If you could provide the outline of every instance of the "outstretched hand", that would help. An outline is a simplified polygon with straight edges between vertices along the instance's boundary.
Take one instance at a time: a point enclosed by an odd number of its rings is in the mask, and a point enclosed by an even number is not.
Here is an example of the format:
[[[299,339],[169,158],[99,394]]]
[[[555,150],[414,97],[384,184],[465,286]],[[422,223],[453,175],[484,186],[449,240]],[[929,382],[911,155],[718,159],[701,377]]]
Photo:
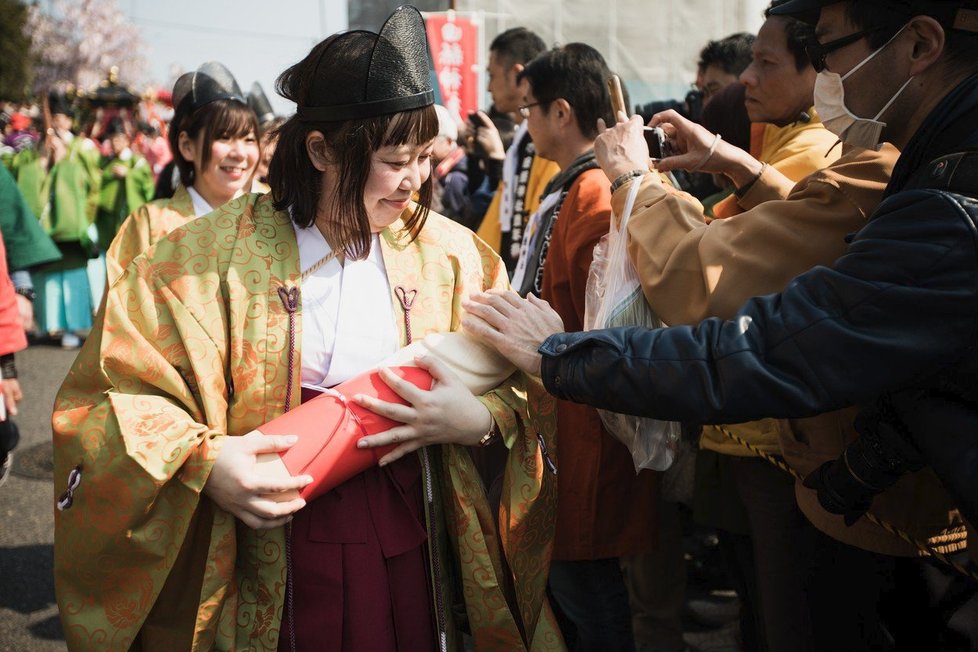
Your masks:
[[[419,448],[433,444],[448,443],[476,445],[492,426],[492,417],[488,410],[448,366],[433,356],[417,356],[414,363],[429,372],[434,381],[430,390],[424,390],[387,369],[380,369],[380,378],[409,405],[387,402],[361,393],[352,397],[354,402],[380,415],[403,424],[384,432],[364,437],[358,441],[358,448],[372,448],[400,444],[378,462],[382,466],[388,464]]]
[[[542,357],[538,350],[546,338],[564,330],[562,319],[547,303],[531,294],[525,300],[513,291],[492,290],[473,295],[461,304],[467,313],[462,322],[463,329],[471,335],[493,347],[525,373],[540,376]]]
[[[252,529],[269,529],[283,525],[291,520],[292,514],[305,506],[305,501],[298,497],[288,500],[276,500],[276,496],[300,490],[314,480],[311,476],[305,475],[281,479],[259,473],[255,468],[258,454],[282,452],[292,447],[299,439],[294,436],[268,436],[256,430],[239,437],[226,437],[203,490],[218,506],[232,514]]]

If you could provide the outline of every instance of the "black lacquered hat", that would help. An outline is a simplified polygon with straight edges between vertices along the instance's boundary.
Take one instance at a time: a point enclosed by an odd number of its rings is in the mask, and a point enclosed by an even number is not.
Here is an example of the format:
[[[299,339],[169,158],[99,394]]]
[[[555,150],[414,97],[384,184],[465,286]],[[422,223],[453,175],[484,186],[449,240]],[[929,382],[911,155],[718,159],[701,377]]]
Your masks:
[[[66,92],[55,90],[48,93],[48,101],[49,109],[51,114],[62,114],[70,116],[74,116],[74,111],[71,99],[68,96]]]
[[[253,84],[248,94],[247,99],[248,104],[256,114],[259,125],[263,125],[276,118],[271,104],[266,95],[261,85],[256,80]]]
[[[931,16],[952,29],[978,32],[978,3],[974,0],[853,0],[857,4],[871,5],[878,8],[882,17],[889,15],[900,15],[909,18],[916,15]],[[792,16],[809,23],[817,23],[821,8],[839,3],[843,0],[788,0],[771,8],[771,14]]]
[[[174,84],[173,95],[173,104],[177,113],[184,114],[191,112],[211,102],[222,99],[231,99],[247,105],[247,102],[234,77],[224,65],[218,62],[208,62],[203,64],[195,71],[186,73],[180,76]]]
[[[304,122],[326,122],[375,117],[423,107],[435,103],[429,72],[429,53],[423,18],[415,7],[406,5],[397,8],[386,21],[378,34],[366,31],[353,31],[331,37],[332,41],[321,54],[314,81],[304,101],[297,109],[297,116]],[[334,51],[344,50],[344,58],[353,58],[346,66],[324,65]]]
[[[104,138],[108,138],[117,135],[123,134],[128,135],[128,130],[124,121],[120,116],[114,116],[106,125],[103,135]]]

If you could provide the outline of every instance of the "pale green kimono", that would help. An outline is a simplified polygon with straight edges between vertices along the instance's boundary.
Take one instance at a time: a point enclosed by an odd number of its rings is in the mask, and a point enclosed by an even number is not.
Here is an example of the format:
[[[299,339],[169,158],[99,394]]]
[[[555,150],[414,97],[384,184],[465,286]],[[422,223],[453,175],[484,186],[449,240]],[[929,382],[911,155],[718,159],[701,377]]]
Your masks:
[[[243,526],[200,493],[225,436],[244,435],[298,402],[302,308],[297,244],[288,214],[274,211],[270,197],[249,194],[172,232],[135,260],[109,290],[102,323],[96,326],[59,393],[54,412],[55,495],[65,493],[71,469],[82,471],[70,508],[55,513],[55,584],[66,639],[72,649],[196,649],[276,650],[285,588],[284,530],[254,531]],[[447,547],[429,541],[432,554],[454,556],[460,570],[461,587],[437,586],[447,598],[461,597],[479,650],[563,649],[563,643],[544,594],[552,545],[556,497],[554,404],[537,383],[516,375],[483,397],[510,448],[499,515],[493,515],[466,446],[429,446]],[[381,245],[391,286],[418,290],[410,321],[414,337],[459,329],[461,299],[476,291],[508,285],[500,259],[471,232],[433,213],[414,243],[401,235],[402,221],[382,232]],[[403,340],[406,336],[403,311],[391,292]],[[457,631],[448,631],[451,648],[458,649]]]
[[[152,200],[155,188],[152,170],[145,158],[133,153],[127,160],[117,157],[106,158],[101,161],[102,177],[95,223],[98,235],[98,246],[102,252],[106,251],[125,219],[133,212],[143,205]],[[123,165],[127,170],[126,176],[122,178],[117,177],[112,170],[117,165]]]

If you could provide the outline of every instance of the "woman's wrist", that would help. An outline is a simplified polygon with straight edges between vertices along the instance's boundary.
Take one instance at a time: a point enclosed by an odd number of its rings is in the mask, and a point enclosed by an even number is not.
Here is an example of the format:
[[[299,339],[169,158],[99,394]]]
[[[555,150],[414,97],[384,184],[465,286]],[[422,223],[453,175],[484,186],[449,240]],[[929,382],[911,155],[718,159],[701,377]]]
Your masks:
[[[482,413],[478,418],[474,418],[469,422],[473,424],[472,429],[467,429],[464,444],[472,446],[481,446],[486,445],[491,442],[492,437],[490,435],[497,432],[497,426],[494,418],[488,406],[476,397],[472,397],[482,409]]]
[[[496,420],[490,415],[489,425],[480,439],[478,443],[479,447],[485,447],[492,444],[495,440],[499,438],[500,434]]]

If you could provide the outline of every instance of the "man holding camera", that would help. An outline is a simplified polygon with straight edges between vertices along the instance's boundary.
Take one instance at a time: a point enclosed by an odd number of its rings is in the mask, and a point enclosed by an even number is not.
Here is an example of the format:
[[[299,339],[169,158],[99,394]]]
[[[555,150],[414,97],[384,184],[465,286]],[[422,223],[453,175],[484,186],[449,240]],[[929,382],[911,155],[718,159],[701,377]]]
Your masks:
[[[810,55],[819,75],[815,100],[827,125],[847,143],[869,149],[887,140],[902,150],[882,202],[831,268],[818,267],[792,281],[781,294],[751,299],[730,322],[711,318],[693,328],[681,327],[660,330],[620,329],[583,334],[550,334],[561,329],[555,315],[540,304],[522,302],[511,296],[482,296],[471,307],[485,322],[469,319],[469,328],[482,334],[526,368],[540,370],[546,386],[557,396],[619,411],[714,423],[746,420],[762,416],[803,417],[852,405],[861,407],[855,426],[860,435],[837,460],[827,462],[807,477],[823,508],[854,524],[871,505],[874,497],[912,470],[928,465],[937,473],[970,523],[978,519],[978,488],[975,474],[978,368],[974,345],[978,332],[978,191],[975,154],[978,136],[978,3],[972,1],[791,0],[774,11],[819,21]],[[917,591],[891,603],[891,634],[902,649],[974,649],[978,635],[974,581],[930,562],[916,569]],[[839,649],[831,622],[814,628],[819,649]],[[850,600],[862,587],[855,583],[835,586],[839,602]],[[859,631],[865,647],[888,650],[888,644]],[[881,574],[912,573],[913,569],[880,569]],[[644,387],[640,395],[622,390],[634,386]],[[620,128],[636,132],[640,126],[634,123]],[[594,383],[596,376],[615,381]]]
[[[585,289],[594,246],[609,229],[611,194],[605,177],[595,162],[593,149],[598,118],[610,119],[611,104],[606,82],[611,74],[601,54],[586,44],[574,43],[540,54],[519,74],[525,91],[520,109],[539,155],[557,162],[561,171],[548,183],[540,208],[529,218],[513,283],[514,288],[543,297],[555,307],[569,330],[583,329]],[[649,551],[655,543],[654,503],[655,481],[651,471],[636,475],[630,452],[603,430],[597,411],[589,407],[559,400],[557,408],[557,464],[562,482],[558,483],[558,512],[549,586],[558,605],[574,625],[576,632],[564,632],[569,640],[576,638],[579,650],[624,650],[634,648],[629,601],[619,565],[620,556]]]

